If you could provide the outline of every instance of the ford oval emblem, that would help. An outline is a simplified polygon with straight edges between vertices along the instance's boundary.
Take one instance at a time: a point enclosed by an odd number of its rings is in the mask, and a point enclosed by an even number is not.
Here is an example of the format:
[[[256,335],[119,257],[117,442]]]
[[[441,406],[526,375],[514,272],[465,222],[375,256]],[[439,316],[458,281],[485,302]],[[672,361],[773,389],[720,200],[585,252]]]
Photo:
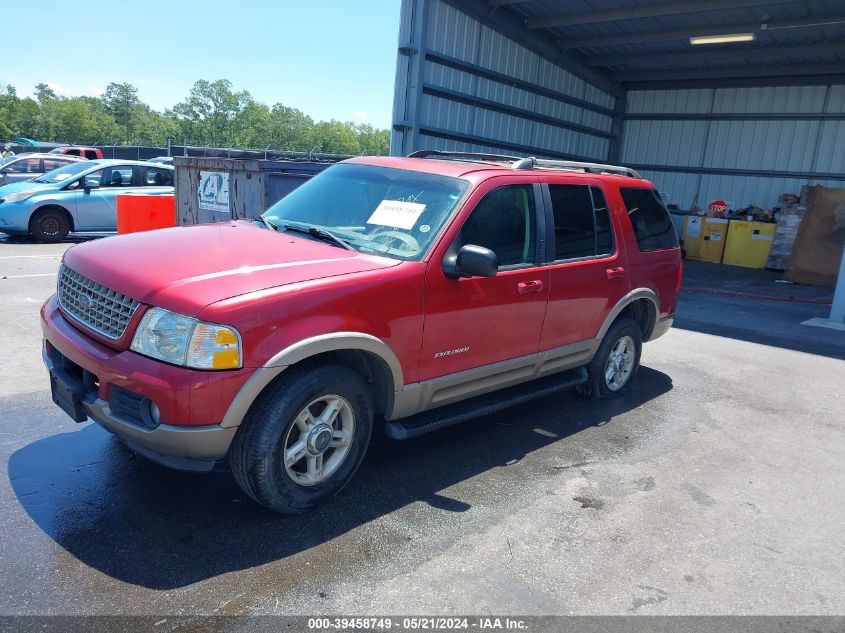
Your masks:
[[[87,310],[93,308],[95,304],[94,300],[89,294],[81,293],[79,297],[79,302],[82,308]]]

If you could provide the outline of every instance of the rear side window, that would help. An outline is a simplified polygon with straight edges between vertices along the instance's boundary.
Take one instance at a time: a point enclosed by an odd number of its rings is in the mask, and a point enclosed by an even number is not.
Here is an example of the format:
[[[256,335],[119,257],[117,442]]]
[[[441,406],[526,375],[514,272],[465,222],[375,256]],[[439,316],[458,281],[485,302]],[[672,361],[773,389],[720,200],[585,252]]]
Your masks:
[[[51,171],[58,168],[66,166],[71,161],[63,160],[59,158],[53,159],[46,159],[46,157],[43,161],[43,168],[45,172]]]
[[[613,249],[613,236],[606,202],[602,193],[598,188],[581,185],[548,185],[552,204],[555,227],[555,260],[562,260],[609,255]]]
[[[633,227],[640,251],[649,251],[673,248],[678,246],[678,239],[668,211],[655,190],[638,188],[621,188],[620,191]]]
[[[166,169],[153,167],[151,168],[143,168],[141,182],[143,186],[173,186],[173,171]]]

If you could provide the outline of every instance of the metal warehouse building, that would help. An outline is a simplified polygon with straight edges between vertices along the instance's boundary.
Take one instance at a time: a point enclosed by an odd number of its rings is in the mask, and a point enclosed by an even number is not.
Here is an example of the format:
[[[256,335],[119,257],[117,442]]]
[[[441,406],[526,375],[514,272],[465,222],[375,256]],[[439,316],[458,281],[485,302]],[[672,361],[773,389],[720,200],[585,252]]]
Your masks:
[[[684,209],[720,198],[736,205],[776,206],[780,193],[797,192],[807,183],[845,188],[845,4],[836,0],[403,0],[399,43],[391,152],[400,156],[422,148],[583,159],[630,165],[654,182],[669,201]],[[709,38],[711,43],[694,44],[691,38]]]

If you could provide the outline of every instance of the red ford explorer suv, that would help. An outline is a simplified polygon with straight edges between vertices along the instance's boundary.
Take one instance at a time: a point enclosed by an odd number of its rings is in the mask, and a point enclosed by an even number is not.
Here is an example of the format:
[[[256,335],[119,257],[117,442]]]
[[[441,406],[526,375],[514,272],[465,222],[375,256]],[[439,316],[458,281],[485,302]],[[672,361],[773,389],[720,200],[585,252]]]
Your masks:
[[[405,158],[357,158],[332,166],[271,207],[257,223],[238,221],[133,234],[77,245],[65,253],[56,294],[42,307],[43,355],[49,370],[53,400],[78,423],[90,417],[146,457],[175,468],[205,470],[227,464],[244,491],[257,502],[282,513],[307,510],[344,487],[360,464],[374,431],[400,441],[571,386],[590,399],[615,396],[629,389],[639,366],[642,343],[664,334],[672,323],[681,277],[681,256],[672,222],[654,186],[626,167],[423,150]]]

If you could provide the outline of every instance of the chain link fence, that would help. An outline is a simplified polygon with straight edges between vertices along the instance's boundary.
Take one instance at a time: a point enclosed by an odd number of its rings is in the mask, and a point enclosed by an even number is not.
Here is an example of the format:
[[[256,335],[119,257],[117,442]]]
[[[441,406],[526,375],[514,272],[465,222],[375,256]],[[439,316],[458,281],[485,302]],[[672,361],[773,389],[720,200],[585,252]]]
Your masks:
[[[312,151],[295,151],[281,150],[270,146],[263,148],[244,148],[204,146],[183,143],[179,145],[169,144],[162,146],[101,144],[86,146],[98,148],[102,151],[103,157],[125,160],[144,160],[164,156],[181,156],[265,160],[283,160],[317,162],[335,162],[351,157],[347,155],[331,154]],[[47,143],[37,146],[27,145],[14,141],[0,141],[0,148],[8,143],[15,154],[26,153],[46,153],[58,147],[63,147],[68,145],[55,143]]]

